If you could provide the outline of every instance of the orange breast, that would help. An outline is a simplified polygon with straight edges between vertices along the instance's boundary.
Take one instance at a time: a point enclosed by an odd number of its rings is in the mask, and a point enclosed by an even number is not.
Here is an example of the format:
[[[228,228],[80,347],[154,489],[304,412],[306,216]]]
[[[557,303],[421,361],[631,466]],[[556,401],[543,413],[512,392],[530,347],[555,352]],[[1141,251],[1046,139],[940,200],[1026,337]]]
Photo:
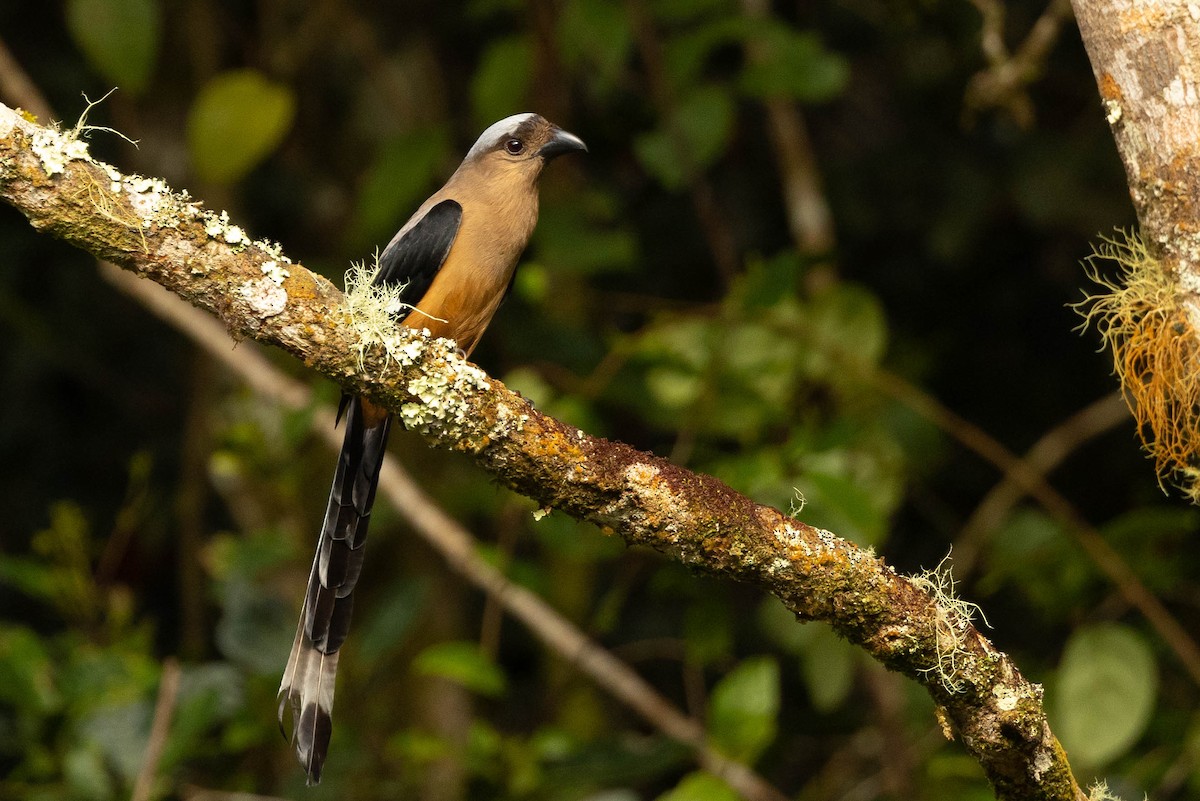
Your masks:
[[[430,287],[403,323],[414,328],[427,328],[435,336],[453,338],[465,354],[470,354],[500,305],[522,252],[527,244],[537,219],[537,189],[522,182],[506,191],[505,175],[488,175],[487,179],[448,185],[439,194],[454,198],[464,209],[458,234],[444,263]]]

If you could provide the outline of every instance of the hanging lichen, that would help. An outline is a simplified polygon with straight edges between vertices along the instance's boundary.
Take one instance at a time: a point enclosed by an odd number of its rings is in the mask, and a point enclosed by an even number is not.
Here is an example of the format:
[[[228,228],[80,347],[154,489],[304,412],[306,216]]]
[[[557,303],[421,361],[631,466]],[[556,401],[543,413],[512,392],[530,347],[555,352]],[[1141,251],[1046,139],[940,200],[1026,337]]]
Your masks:
[[[1114,238],[1104,238],[1084,264],[1090,278],[1102,288],[1098,293],[1087,293],[1084,300],[1073,306],[1085,319],[1084,327],[1094,325],[1113,355],[1114,369],[1135,419],[1142,445],[1154,460],[1159,480],[1177,485],[1192,502],[1200,505],[1200,348],[1194,318],[1200,311],[1187,306],[1176,275],[1149,253],[1143,241],[1134,234],[1120,230]],[[1116,263],[1118,274],[1110,277],[1101,273],[1106,262]]]

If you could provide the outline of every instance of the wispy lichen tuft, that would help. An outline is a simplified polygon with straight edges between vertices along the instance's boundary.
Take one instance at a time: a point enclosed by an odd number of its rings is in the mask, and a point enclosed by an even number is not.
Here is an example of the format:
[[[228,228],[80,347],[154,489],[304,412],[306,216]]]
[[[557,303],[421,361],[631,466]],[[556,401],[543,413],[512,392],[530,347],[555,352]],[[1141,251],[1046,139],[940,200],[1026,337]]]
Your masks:
[[[1072,307],[1085,318],[1082,328],[1093,325],[1102,337],[1102,347],[1110,347],[1116,373],[1135,420],[1143,447],[1154,460],[1159,481],[1176,484],[1192,503],[1200,504],[1200,349],[1193,311],[1185,305],[1177,276],[1149,253],[1143,241],[1133,232],[1118,231],[1116,237],[1104,239],[1085,263],[1085,270],[1100,289]],[[1102,273],[1105,261],[1116,264],[1117,275],[1109,277]]]
[[[1092,785],[1089,789],[1087,797],[1089,801],[1122,801],[1122,799],[1111,791],[1105,781],[1101,780]]]
[[[450,438],[459,440],[480,433],[473,430],[475,411],[470,401],[474,392],[491,388],[487,374],[459,356],[452,340],[430,338],[427,330],[419,332],[397,322],[414,308],[402,300],[404,285],[379,285],[372,283],[377,270],[377,256],[375,265],[356,264],[347,272],[343,308],[350,326],[356,335],[356,352],[359,369],[364,369],[367,353],[378,348],[384,355],[383,374],[393,367],[404,369],[416,366],[431,348],[434,359],[428,369],[417,370],[408,380],[405,389],[415,399],[400,407],[399,416],[407,429],[429,433],[435,429]]]
[[[948,554],[936,567],[911,578],[911,583],[934,598],[935,607],[936,663],[923,671],[935,676],[939,684],[951,694],[963,692],[964,684],[960,676],[964,666],[961,661],[970,654],[964,643],[965,632],[971,627],[974,616],[977,612],[985,624],[989,625],[979,606],[956,596],[955,583],[949,564],[951,559]]]
[[[56,127],[42,127],[33,135],[32,148],[48,177],[63,173],[68,162],[78,160],[93,161],[87,143],[84,139],[90,132],[99,130],[114,134],[136,146],[137,143],[118,131],[108,127],[88,125],[87,118],[91,110],[109,97],[115,89],[109,92],[97,101],[91,101],[84,95],[87,104],[75,126],[66,132]],[[110,175],[116,172],[115,168],[101,162],[94,162],[109,171]]]

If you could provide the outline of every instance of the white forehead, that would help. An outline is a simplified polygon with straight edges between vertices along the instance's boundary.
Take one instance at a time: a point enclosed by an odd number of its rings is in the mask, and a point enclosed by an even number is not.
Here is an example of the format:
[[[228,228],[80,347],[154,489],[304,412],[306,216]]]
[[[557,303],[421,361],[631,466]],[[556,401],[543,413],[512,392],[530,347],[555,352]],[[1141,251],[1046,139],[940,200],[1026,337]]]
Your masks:
[[[512,115],[496,122],[483,131],[467,154],[468,159],[478,155],[489,149],[499,141],[501,137],[512,135],[520,125],[535,116],[534,113],[527,112]]]

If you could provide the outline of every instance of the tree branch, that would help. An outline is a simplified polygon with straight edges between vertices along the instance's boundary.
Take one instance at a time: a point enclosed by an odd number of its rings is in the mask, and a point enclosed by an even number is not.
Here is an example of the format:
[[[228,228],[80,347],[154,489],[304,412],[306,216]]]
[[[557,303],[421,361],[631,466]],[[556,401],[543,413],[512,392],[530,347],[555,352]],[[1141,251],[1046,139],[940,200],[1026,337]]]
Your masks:
[[[34,226],[156,282],[221,318],[232,333],[278,346],[349,390],[387,407],[433,446],[463,451],[509,488],[634,543],[651,546],[690,566],[751,583],[778,596],[801,620],[823,620],[885,665],[920,682],[939,705],[947,732],[957,734],[982,766],[1001,799],[1080,799],[1084,797],[1046,720],[1040,687],[1025,680],[1015,665],[969,624],[963,604],[938,592],[938,581],[913,582],[852,544],[750,500],[717,481],[619,443],[596,438],[538,412],[527,401],[454,354],[453,345],[412,332],[394,331],[372,343],[363,342],[363,323],[348,312],[338,291],[327,281],[288,261],[275,245],[249,242],[242,230],[155,182],[127,176],[90,160],[76,140],[53,133],[0,104],[0,196],[23,213]]]

